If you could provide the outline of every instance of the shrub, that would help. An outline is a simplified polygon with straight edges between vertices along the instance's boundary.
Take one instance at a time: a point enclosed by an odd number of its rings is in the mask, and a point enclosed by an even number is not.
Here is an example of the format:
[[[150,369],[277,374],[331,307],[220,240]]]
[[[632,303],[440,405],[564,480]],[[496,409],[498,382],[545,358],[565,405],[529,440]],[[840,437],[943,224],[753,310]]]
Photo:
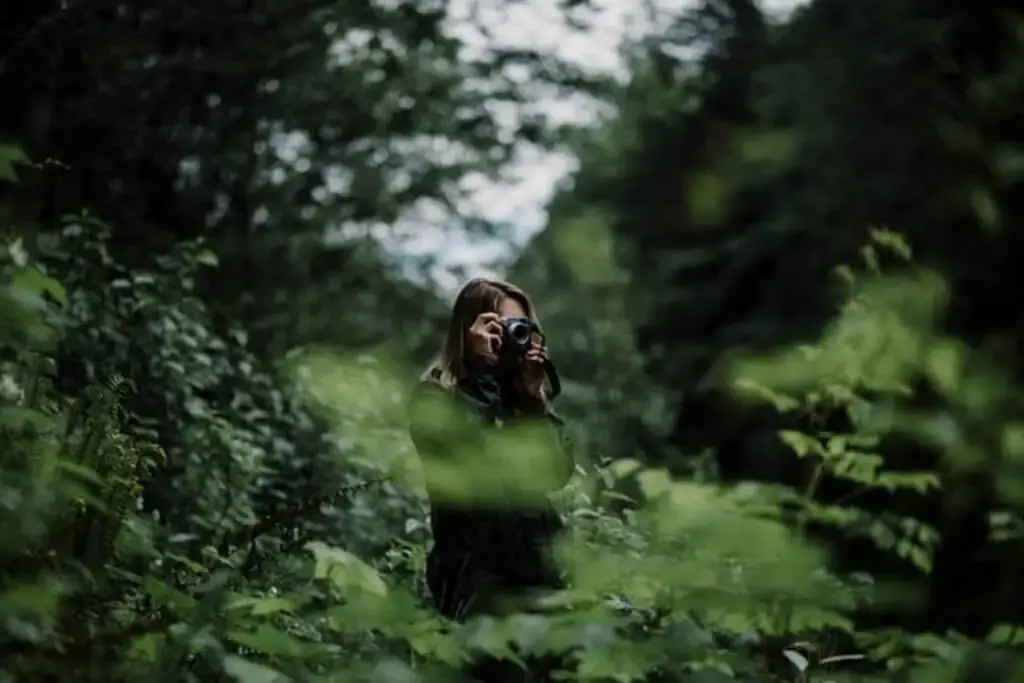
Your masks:
[[[558,552],[571,578],[569,591],[542,599],[535,611],[447,624],[422,601],[422,499],[367,489],[375,475],[366,439],[339,436],[299,391],[252,356],[239,330],[219,331],[193,288],[195,268],[214,263],[200,245],[184,244],[145,270],[126,269],[108,255],[102,223],[76,216],[32,258],[15,240],[0,255],[0,527],[0,674],[11,681],[376,681],[446,681],[472,656],[564,655],[566,679],[581,681],[884,681],[1013,680],[1016,658],[962,638],[857,631],[851,612],[885,596],[866,582],[838,574],[805,532],[812,520],[863,530],[875,542],[927,571],[934,532],[920,523],[816,501],[814,484],[827,474],[872,489],[931,489],[935,474],[894,475],[870,449],[881,436],[897,428],[921,431],[921,423],[901,419],[897,398],[906,392],[905,378],[921,365],[937,368],[955,397],[961,375],[934,359],[949,343],[923,334],[929,318],[895,304],[928,302],[927,289],[900,295],[878,279],[857,290],[820,346],[741,366],[739,388],[774,402],[782,410],[844,410],[851,415],[849,431],[786,431],[780,437],[812,465],[810,483],[803,491],[679,481],[629,460],[581,475],[560,497],[571,530]],[[634,481],[644,500],[621,514],[610,511],[612,492],[626,479]],[[1009,463],[1019,453],[1008,426],[1002,432]],[[962,411],[974,415],[992,403],[964,401]],[[884,343],[884,362],[865,362]],[[381,502],[378,518],[365,512]],[[901,281],[929,285],[929,277]]]

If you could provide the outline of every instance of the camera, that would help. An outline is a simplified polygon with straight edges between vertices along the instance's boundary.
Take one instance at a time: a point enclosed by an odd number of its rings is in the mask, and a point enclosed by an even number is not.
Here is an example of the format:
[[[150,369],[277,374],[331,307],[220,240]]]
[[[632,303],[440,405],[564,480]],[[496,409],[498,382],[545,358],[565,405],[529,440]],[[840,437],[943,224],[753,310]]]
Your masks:
[[[528,352],[533,341],[537,340],[542,347],[546,340],[544,335],[533,320],[523,317],[505,317],[500,320],[503,330],[503,338],[501,348],[501,355],[506,363],[517,360]],[[545,370],[548,377],[550,388],[549,398],[553,398],[561,394],[561,381],[556,366],[548,359],[545,363]]]
[[[535,323],[528,318],[520,317],[505,317],[500,320],[503,330],[503,339],[502,348],[503,352],[516,356],[524,354],[528,351],[535,334],[540,335],[540,342],[543,346],[544,340]]]

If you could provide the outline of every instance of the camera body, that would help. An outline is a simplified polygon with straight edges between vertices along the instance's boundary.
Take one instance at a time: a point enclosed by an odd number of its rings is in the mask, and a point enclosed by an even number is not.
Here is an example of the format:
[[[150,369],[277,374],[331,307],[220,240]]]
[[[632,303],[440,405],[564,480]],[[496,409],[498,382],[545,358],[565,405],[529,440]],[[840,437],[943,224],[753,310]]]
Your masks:
[[[544,341],[543,336],[533,321],[524,317],[504,317],[500,319],[503,330],[503,336],[501,348],[502,355],[513,357],[518,357],[523,355],[529,350],[535,334],[540,337],[540,342],[543,346]]]
[[[533,320],[525,317],[504,317],[500,319],[503,330],[503,336],[500,354],[500,362],[507,368],[515,367],[521,358],[530,350],[532,344],[535,340],[543,347],[546,341],[545,337]],[[550,388],[549,398],[553,398],[561,393],[561,384],[559,375],[553,363],[549,359],[545,363],[545,371],[548,377]]]

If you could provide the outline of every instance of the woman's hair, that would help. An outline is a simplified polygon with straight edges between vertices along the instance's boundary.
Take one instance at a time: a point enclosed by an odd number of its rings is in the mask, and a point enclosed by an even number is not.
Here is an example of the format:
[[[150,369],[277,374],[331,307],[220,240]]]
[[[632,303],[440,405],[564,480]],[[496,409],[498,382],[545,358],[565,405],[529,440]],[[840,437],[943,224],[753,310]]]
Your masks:
[[[510,283],[486,278],[476,278],[466,283],[456,297],[445,338],[439,352],[423,377],[436,382],[447,388],[453,388],[468,373],[465,343],[466,333],[481,313],[497,313],[502,302],[510,298],[518,302],[531,320],[540,328],[534,306],[525,292]]]

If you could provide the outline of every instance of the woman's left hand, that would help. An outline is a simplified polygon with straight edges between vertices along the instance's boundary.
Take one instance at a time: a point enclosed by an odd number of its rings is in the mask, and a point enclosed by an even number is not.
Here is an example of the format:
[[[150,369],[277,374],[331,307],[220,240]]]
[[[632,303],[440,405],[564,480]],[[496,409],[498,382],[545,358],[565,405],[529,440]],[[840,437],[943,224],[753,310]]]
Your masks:
[[[523,359],[523,389],[529,397],[539,399],[543,397],[543,387],[546,377],[545,363],[548,359],[547,350],[538,342],[534,341]]]

